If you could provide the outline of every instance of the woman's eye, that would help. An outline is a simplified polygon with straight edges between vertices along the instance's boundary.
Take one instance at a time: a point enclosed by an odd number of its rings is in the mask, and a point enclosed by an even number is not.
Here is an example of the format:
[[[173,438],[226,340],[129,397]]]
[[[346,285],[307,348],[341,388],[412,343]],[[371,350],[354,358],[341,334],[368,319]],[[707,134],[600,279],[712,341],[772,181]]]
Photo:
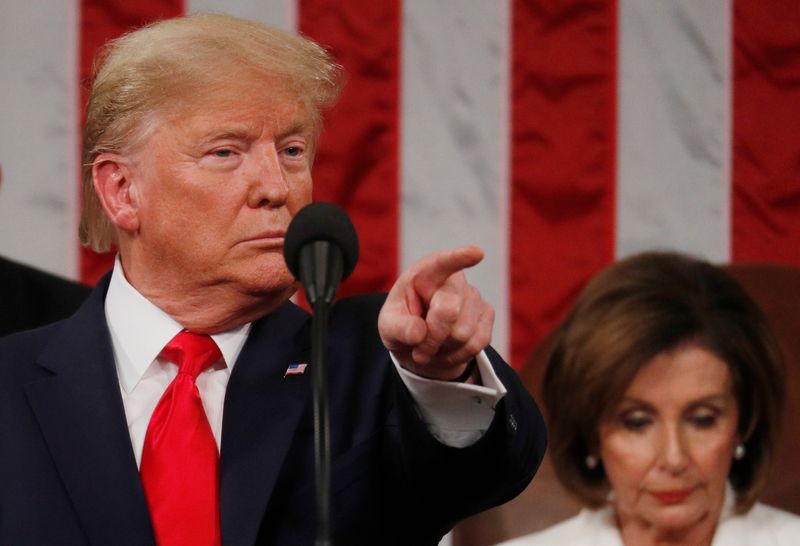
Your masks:
[[[643,429],[652,422],[649,416],[643,413],[636,412],[623,415],[621,421],[624,428],[633,431],[638,431]]]
[[[708,412],[694,414],[689,417],[690,421],[698,428],[710,428],[714,426],[717,421],[717,414]]]

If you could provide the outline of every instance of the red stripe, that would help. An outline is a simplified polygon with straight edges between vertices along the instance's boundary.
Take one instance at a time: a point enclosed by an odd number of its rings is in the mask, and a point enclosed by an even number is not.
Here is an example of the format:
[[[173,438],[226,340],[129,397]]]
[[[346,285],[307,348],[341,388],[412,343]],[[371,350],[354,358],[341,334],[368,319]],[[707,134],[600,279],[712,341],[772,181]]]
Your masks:
[[[617,41],[616,0],[534,2],[530,0],[513,0],[512,61],[513,63],[512,98],[511,240],[510,257],[511,293],[511,362],[518,369],[535,346],[562,318],[582,285],[595,273],[614,258],[614,191],[616,131],[615,102]]]
[[[132,2],[125,0],[80,0],[80,97],[81,127],[85,116],[85,110],[92,73],[92,63],[96,50],[108,41],[144,24],[160,19],[182,15],[185,9],[183,0],[139,0]],[[80,277],[83,282],[93,284],[113,265],[113,254],[97,254],[85,248],[81,248],[80,259]]]
[[[347,71],[348,82],[341,100],[327,118],[314,170],[314,199],[337,202],[350,213],[360,238],[361,256],[357,268],[341,289],[341,294],[347,294],[390,289],[398,270],[398,250],[399,94],[401,13],[399,1],[363,2],[356,0],[299,0],[299,30],[328,48]]]
[[[774,262],[800,266],[800,139],[797,134],[800,127],[800,15],[796,0],[742,0],[734,2],[733,97],[732,227],[732,260],[742,262]]]

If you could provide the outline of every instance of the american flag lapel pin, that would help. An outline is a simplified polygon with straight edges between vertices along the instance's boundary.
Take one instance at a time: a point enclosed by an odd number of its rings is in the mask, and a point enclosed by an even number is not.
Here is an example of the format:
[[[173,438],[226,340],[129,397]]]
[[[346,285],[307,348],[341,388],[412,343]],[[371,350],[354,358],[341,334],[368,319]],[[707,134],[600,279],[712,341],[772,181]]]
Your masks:
[[[287,368],[284,374],[284,378],[291,375],[302,375],[305,371],[308,363],[291,363]]]

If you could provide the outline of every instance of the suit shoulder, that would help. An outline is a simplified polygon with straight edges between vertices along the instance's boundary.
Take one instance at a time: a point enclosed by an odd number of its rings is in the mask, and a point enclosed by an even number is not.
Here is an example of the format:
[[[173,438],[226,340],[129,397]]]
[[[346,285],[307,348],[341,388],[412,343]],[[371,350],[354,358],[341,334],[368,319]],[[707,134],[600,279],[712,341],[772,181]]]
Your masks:
[[[0,389],[16,384],[33,380],[48,373],[36,366],[36,362],[44,347],[58,329],[61,323],[55,323],[46,326],[5,336],[0,338]]]
[[[352,361],[354,365],[362,362],[379,360],[388,364],[390,361],[388,352],[381,341],[378,329],[378,314],[385,298],[383,294],[367,294],[343,298],[337,301],[331,310],[329,324],[329,338],[333,352],[331,358]],[[388,372],[391,367],[373,366],[372,371]],[[354,366],[353,371],[360,370],[360,366]]]
[[[348,296],[337,300],[333,308],[337,312],[347,311],[354,312],[375,312],[379,311],[386,299],[387,293],[377,293],[371,293]]]
[[[369,293],[342,297],[335,301],[331,308],[331,317],[362,315],[368,316],[371,315],[377,315],[385,300],[387,295],[384,293]],[[283,316],[302,317],[307,318],[311,316],[306,309],[290,301],[279,308],[274,314],[280,314]]]
[[[60,321],[33,329],[23,331],[10,334],[0,337],[0,362],[6,361],[16,356],[23,356],[28,353],[38,353],[42,346],[48,339],[52,337],[59,328],[63,321]]]
[[[335,303],[331,310],[331,329],[341,328],[348,329],[353,327],[361,328],[364,333],[377,333],[377,317],[387,295],[379,293],[372,293],[342,298]]]
[[[781,546],[797,543],[797,538],[800,534],[800,516],[758,502],[744,515],[732,517],[725,522],[719,527],[720,535],[733,538],[746,536],[752,543],[775,544]]]
[[[789,544],[790,539],[794,545],[800,536],[800,516],[775,508],[764,505],[761,505],[768,513],[774,531],[779,538],[783,540],[782,544],[784,543]]]

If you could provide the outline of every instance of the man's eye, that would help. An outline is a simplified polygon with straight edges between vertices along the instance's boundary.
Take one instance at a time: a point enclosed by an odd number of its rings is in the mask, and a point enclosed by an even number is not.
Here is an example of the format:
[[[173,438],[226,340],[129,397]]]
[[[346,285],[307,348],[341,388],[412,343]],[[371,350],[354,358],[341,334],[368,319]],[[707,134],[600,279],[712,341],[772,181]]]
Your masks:
[[[302,147],[296,146],[290,146],[285,149],[285,152],[288,156],[293,157],[297,157],[301,155],[303,151]]]
[[[216,157],[225,158],[230,157],[233,155],[233,151],[229,149],[217,149],[219,150],[215,150],[211,153]]]

